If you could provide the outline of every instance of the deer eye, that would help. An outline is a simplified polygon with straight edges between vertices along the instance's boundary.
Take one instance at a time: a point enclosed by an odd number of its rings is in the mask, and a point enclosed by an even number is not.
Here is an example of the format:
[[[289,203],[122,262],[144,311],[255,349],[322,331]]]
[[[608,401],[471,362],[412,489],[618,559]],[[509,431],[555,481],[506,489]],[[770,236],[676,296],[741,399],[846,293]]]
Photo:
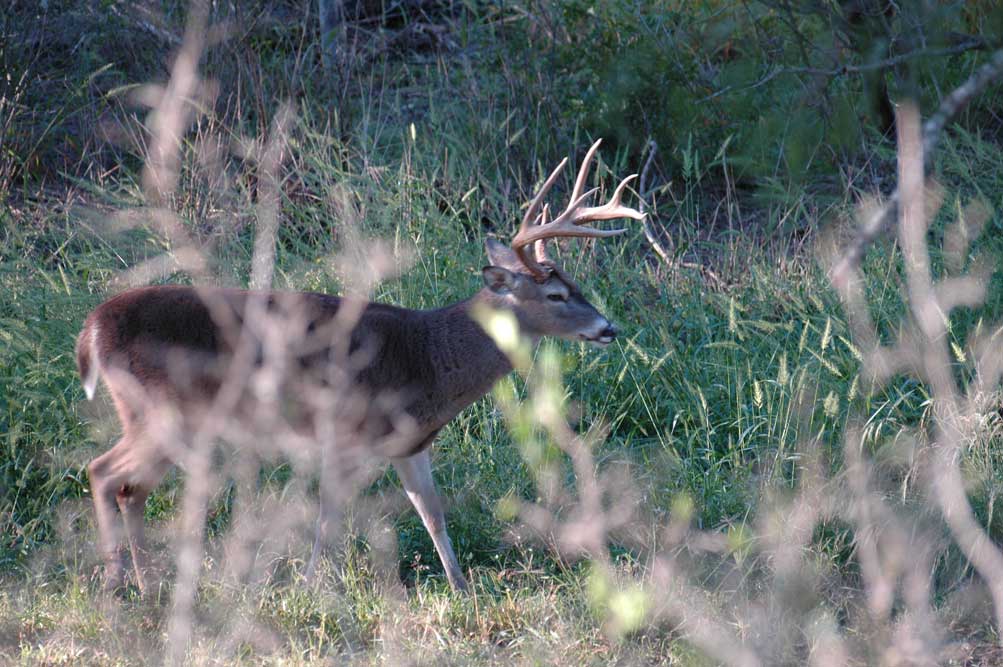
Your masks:
[[[557,293],[552,293],[547,296],[548,300],[555,302],[567,302],[567,297],[561,294]]]

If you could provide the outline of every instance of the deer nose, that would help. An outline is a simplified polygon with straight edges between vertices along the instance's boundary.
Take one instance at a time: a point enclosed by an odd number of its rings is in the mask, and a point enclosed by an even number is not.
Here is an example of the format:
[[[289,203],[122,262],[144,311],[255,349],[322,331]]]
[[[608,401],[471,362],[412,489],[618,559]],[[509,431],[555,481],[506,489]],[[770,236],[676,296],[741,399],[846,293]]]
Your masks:
[[[599,339],[605,341],[612,341],[616,336],[618,332],[616,328],[612,323],[608,323],[606,327],[600,332]]]

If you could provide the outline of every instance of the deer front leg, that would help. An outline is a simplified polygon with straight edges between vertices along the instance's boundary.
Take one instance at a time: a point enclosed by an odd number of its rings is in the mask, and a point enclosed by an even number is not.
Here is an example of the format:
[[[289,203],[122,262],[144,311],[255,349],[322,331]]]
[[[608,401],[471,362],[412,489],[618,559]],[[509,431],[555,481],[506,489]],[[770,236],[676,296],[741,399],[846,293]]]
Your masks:
[[[321,557],[330,543],[335,530],[341,523],[341,504],[338,491],[344,492],[343,488],[347,482],[347,464],[334,448],[326,447],[320,450],[319,490],[319,508],[311,554],[304,573],[304,579],[308,585],[313,583]]]
[[[304,574],[304,578],[307,584],[312,584],[316,574],[319,561],[325,547],[329,544],[334,527],[340,525],[341,515],[339,506],[333,495],[332,484],[323,479],[323,473],[320,488],[320,498],[318,518],[316,522],[314,540],[309,560]]]
[[[446,524],[441,502],[436,491],[432,475],[428,448],[407,458],[393,460],[393,464],[409,499],[421,518],[426,529],[431,537],[450,584],[454,590],[466,591],[468,587],[446,530]]]

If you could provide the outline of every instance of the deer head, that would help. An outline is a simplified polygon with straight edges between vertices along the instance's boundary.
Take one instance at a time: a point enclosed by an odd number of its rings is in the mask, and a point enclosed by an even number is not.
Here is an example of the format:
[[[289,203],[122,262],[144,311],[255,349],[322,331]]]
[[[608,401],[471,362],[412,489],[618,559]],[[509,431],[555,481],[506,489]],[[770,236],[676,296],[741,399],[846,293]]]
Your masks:
[[[549,220],[549,207],[542,201],[567,163],[566,158],[557,166],[531,201],[510,248],[489,238],[486,248],[490,265],[483,269],[484,282],[496,305],[514,311],[523,332],[533,338],[549,335],[572,340],[583,340],[606,346],[616,337],[616,328],[585,299],[575,281],[547,256],[545,245],[547,239],[561,237],[588,237],[601,238],[622,234],[626,229],[603,230],[585,226],[588,222],[627,217],[641,221],[645,214],[621,204],[621,197],[628,184],[636,175],[629,176],[620,183],[607,203],[600,206],[585,206],[586,202],[598,189],[583,192],[591,161],[602,140],[592,145],[581,165],[566,209],[553,220]]]

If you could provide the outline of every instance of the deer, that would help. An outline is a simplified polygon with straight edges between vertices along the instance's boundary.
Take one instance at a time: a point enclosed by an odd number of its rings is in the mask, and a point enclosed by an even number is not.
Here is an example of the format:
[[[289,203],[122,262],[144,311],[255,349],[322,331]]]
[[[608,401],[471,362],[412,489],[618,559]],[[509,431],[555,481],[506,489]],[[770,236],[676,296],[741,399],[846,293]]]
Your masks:
[[[466,300],[430,310],[416,310],[329,294],[164,285],[131,288],[105,301],[88,315],[76,343],[76,362],[88,401],[103,381],[121,426],[121,439],[87,465],[106,590],[121,590],[126,574],[120,545],[124,526],[136,588],[146,591],[147,550],[144,534],[144,509],[147,498],[179,460],[169,441],[199,427],[224,403],[244,415],[261,411],[240,398],[221,399],[225,388],[248,383],[251,374],[265,362],[264,333],[254,330],[253,312],[274,312],[285,320],[287,395],[283,399],[294,406],[295,429],[308,443],[324,439],[331,431],[320,426],[331,421],[334,402],[314,402],[303,388],[330,386],[336,374],[355,411],[340,410],[340,443],[354,443],[362,455],[389,460],[431,539],[451,588],[463,592],[469,587],[448,535],[444,509],[433,480],[429,449],[442,428],[514,368],[511,360],[474,316],[479,307],[513,315],[521,334],[534,345],[547,336],[605,346],[615,339],[618,329],[587,300],[573,278],[548,257],[545,242],[560,237],[605,238],[624,233],[626,229],[603,230],[588,223],[623,218],[642,220],[645,214],[620,202],[635,173],[620,182],[608,202],[594,207],[587,204],[599,188],[584,191],[590,164],[602,140],[594,142],[581,164],[565,210],[552,219],[544,199],[569,161],[562,159],[533,197],[509,246],[489,237],[484,244],[489,264],[482,268],[483,287]],[[311,577],[333,515],[331,497],[322,480],[320,511],[307,576]],[[154,416],[166,408],[176,419],[168,430]],[[339,319],[348,310],[355,312],[348,326],[338,326]],[[322,454],[332,445],[319,441]]]

